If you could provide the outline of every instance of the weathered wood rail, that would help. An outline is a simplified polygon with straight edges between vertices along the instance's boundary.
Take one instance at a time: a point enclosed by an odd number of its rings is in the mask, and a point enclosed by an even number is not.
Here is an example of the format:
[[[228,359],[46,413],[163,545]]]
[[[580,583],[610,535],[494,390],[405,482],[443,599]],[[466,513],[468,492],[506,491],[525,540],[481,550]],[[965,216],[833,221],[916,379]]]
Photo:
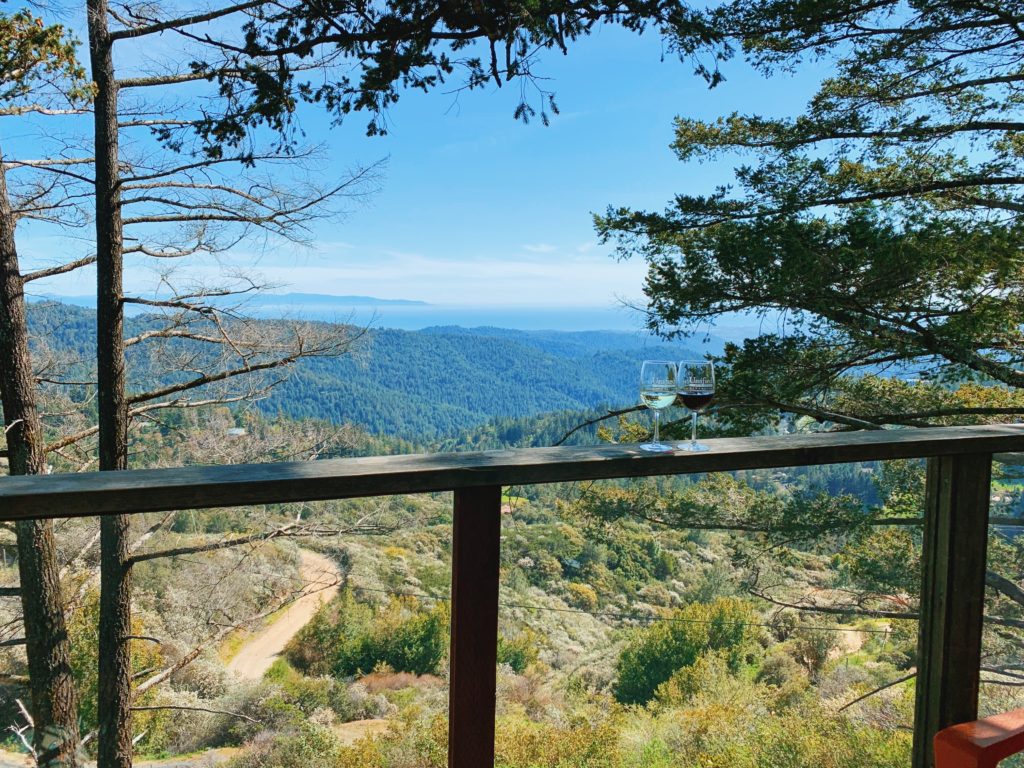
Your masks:
[[[648,455],[629,445],[524,449],[476,453],[375,457],[296,463],[199,467],[26,477],[0,477],[0,520],[147,512],[446,491],[454,491],[453,561],[449,760],[450,768],[493,767],[501,490],[503,486],[910,458],[928,458],[913,768],[932,766],[932,737],[942,727],[976,719],[992,455],[1024,451],[1024,426],[1000,425],[709,440],[711,452]]]

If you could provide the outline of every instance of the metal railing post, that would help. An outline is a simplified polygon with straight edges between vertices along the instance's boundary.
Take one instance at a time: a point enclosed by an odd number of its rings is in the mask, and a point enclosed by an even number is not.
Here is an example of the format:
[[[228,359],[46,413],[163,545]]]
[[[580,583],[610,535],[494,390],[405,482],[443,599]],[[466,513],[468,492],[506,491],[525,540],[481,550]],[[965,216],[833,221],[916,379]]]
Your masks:
[[[494,753],[501,507],[501,486],[487,486],[455,490],[453,530],[448,764],[450,768],[491,768],[494,764]]]
[[[922,571],[913,754],[912,768],[930,768],[934,765],[933,740],[936,733],[947,726],[977,719],[986,565],[992,455],[987,453],[946,456],[928,459],[926,502],[922,555]]]

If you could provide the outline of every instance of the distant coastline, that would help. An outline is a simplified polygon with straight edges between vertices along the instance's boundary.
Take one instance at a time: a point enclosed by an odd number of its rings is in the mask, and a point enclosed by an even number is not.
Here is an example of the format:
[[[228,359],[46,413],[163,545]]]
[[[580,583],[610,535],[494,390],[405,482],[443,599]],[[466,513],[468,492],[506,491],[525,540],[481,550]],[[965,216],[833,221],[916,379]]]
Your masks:
[[[595,330],[624,331],[647,335],[640,312],[618,306],[574,307],[500,306],[444,305],[409,299],[385,299],[376,297],[351,295],[343,296],[301,293],[249,295],[237,299],[251,316],[266,318],[291,317],[317,321],[349,323],[377,328],[393,328],[401,330],[419,330],[436,326],[492,327],[531,331],[536,330],[574,331]],[[30,299],[34,301],[53,301],[92,309],[96,306],[93,296],[44,296]],[[144,307],[129,307],[129,313],[142,314],[151,310]]]
[[[630,333],[641,339],[653,337],[640,310],[622,305],[549,307],[545,306],[484,306],[435,304],[412,299],[386,299],[368,296],[341,296],[301,293],[249,295],[230,304],[241,303],[244,312],[254,317],[270,319],[286,317],[316,321],[351,324],[380,329],[388,328],[410,331],[452,326],[470,329],[497,328],[525,331],[558,331],[562,332],[605,331]],[[708,338],[698,334],[695,338],[711,352],[720,352],[724,341],[738,341],[758,334],[763,324],[753,317],[738,315],[732,318],[719,321]],[[29,298],[33,302],[52,301],[91,309],[95,307],[95,297],[43,295]],[[144,314],[153,310],[130,304],[127,309],[130,315]]]

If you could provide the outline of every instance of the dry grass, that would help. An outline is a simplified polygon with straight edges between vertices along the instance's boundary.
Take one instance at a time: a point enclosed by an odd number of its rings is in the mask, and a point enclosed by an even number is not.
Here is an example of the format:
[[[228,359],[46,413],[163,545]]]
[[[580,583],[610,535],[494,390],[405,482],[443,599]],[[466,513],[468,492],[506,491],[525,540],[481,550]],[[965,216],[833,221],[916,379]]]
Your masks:
[[[374,672],[360,679],[360,683],[371,693],[375,694],[385,691],[392,691],[410,688],[416,688],[422,690],[436,690],[444,687],[446,683],[442,678],[432,675],[417,675],[405,672]]]

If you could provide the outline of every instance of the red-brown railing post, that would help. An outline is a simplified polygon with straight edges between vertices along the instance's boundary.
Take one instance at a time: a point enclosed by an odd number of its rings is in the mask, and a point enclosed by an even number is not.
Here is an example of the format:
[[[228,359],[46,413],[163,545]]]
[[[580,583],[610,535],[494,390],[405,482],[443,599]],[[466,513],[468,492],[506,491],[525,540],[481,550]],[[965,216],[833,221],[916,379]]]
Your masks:
[[[452,768],[490,768],[494,763],[494,751],[501,505],[500,485],[456,490],[454,497],[452,572],[448,766]]]
[[[933,740],[936,733],[947,726],[975,720],[977,715],[986,566],[992,454],[964,454],[928,459],[925,519],[922,555],[922,572],[913,755],[912,768],[931,768],[933,764]]]

